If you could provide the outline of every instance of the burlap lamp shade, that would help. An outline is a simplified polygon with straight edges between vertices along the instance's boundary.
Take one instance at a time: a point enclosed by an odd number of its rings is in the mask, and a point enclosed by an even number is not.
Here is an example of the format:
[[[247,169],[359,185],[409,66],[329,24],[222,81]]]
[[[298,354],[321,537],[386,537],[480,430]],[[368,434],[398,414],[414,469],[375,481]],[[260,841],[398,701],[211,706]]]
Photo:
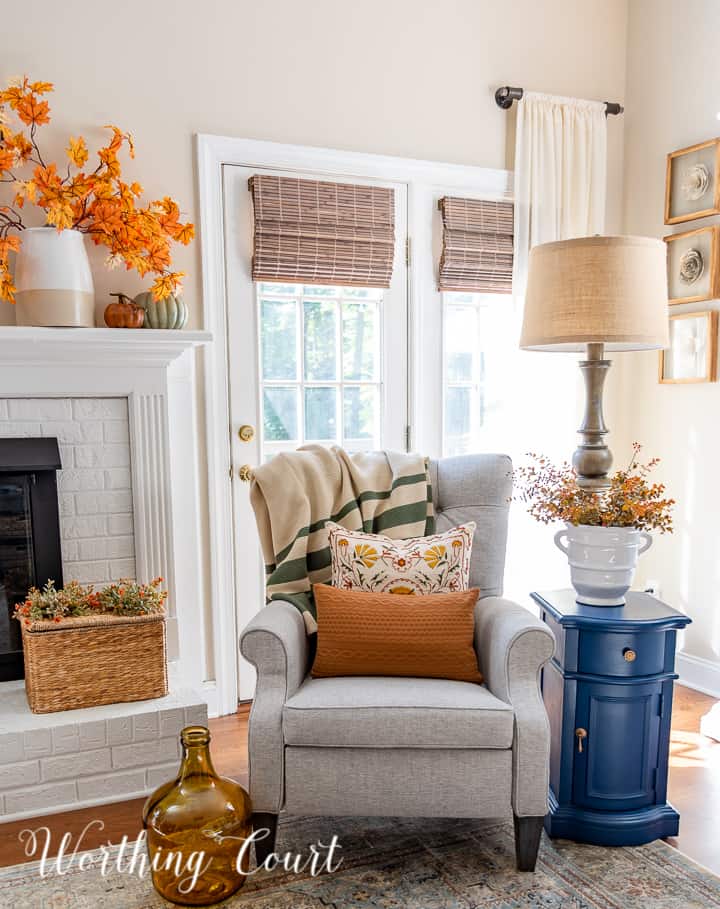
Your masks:
[[[581,486],[598,489],[608,488],[612,456],[604,440],[608,431],[602,415],[602,388],[611,361],[604,359],[604,350],[644,350],[664,348],[669,345],[667,275],[665,243],[657,239],[629,236],[604,237],[593,236],[538,245],[530,250],[527,290],[520,344],[522,349],[544,351],[586,351],[586,359],[579,363],[585,382],[586,395],[584,420],[579,430],[580,443],[573,456],[573,463]]]
[[[666,348],[669,343],[666,251],[664,242],[652,238],[629,236],[592,236],[534,246],[530,253],[523,326],[520,345],[523,349],[583,351],[587,343],[602,342],[609,350],[636,350]]]

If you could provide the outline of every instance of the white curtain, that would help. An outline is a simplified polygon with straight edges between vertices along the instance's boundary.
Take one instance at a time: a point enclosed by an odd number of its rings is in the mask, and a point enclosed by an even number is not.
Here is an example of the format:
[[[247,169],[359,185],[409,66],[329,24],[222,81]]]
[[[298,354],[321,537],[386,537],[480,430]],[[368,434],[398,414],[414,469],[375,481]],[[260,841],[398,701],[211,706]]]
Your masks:
[[[514,181],[515,210],[513,287],[515,298],[522,301],[526,284],[528,254],[531,246],[547,242],[604,233],[606,189],[607,129],[604,103],[525,92],[518,104],[516,134]]]

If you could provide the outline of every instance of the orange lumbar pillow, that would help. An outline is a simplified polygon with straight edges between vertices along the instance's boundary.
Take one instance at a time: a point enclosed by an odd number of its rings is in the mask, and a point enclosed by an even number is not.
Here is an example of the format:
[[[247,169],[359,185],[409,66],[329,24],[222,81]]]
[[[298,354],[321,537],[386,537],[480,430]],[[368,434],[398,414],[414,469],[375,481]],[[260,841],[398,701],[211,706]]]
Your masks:
[[[311,673],[313,677],[358,676],[394,676],[440,678],[480,683],[482,679],[474,647],[474,609],[479,593],[477,588],[458,592],[412,596],[339,589],[317,583],[313,588],[317,613],[317,650]]]

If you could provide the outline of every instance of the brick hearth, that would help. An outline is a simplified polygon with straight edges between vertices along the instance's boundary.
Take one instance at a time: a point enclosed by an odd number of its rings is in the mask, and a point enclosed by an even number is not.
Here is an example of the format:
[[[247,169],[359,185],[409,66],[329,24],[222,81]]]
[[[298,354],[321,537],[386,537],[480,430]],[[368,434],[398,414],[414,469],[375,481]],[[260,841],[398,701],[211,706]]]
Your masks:
[[[148,794],[177,771],[179,758],[179,733],[184,726],[192,724],[207,725],[207,706],[198,694],[189,689],[179,689],[160,699],[39,715],[30,713],[22,681],[0,683],[0,822],[140,797]]]

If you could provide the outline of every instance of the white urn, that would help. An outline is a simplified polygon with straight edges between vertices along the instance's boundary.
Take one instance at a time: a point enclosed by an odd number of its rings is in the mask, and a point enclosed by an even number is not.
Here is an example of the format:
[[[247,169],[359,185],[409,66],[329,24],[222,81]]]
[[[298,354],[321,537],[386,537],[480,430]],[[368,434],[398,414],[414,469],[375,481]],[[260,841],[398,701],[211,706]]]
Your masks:
[[[94,327],[94,286],[83,234],[73,229],[58,231],[52,227],[25,228],[21,234],[21,246],[16,259],[15,275],[16,297],[16,324],[20,326],[78,327]]]
[[[650,534],[632,527],[606,527],[586,525],[574,525],[567,523],[566,528],[555,534],[555,545],[567,554],[571,576],[571,582],[577,594],[577,602],[594,606],[621,606],[625,604],[625,595],[632,584],[638,556],[649,549],[653,542]]]

